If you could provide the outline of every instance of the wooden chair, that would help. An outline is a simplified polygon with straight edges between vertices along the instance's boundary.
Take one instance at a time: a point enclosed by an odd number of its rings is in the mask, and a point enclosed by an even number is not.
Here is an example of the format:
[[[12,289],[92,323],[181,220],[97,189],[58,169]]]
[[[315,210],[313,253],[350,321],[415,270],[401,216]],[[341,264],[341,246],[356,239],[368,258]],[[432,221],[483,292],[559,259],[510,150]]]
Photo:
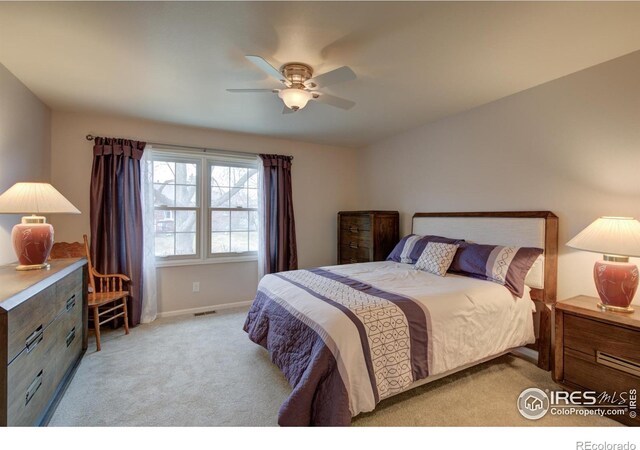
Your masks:
[[[84,244],[77,242],[67,243],[69,242],[55,242],[50,253],[49,259],[53,259],[76,258],[85,257],[86,255]]]
[[[101,350],[100,330],[100,326],[123,316],[125,332],[127,336],[129,333],[127,303],[129,292],[125,289],[127,284],[130,280],[126,275],[120,274],[100,274],[94,268],[91,260],[87,235],[83,235],[85,252],[88,263],[89,282],[88,307],[92,316],[96,337],[97,352]],[[101,317],[119,310],[123,311],[111,315],[101,321]],[[114,305],[107,309],[100,310],[102,306],[107,306],[112,303]]]

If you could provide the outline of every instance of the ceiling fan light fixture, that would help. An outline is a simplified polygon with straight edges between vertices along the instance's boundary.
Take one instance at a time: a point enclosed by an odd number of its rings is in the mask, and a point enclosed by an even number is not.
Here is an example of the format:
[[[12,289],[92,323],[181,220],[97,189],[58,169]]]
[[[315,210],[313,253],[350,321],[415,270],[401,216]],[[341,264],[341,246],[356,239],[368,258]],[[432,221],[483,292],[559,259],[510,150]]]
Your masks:
[[[286,106],[290,109],[296,111],[304,108],[312,97],[311,93],[305,90],[297,88],[287,88],[282,90],[277,94],[283,101]]]

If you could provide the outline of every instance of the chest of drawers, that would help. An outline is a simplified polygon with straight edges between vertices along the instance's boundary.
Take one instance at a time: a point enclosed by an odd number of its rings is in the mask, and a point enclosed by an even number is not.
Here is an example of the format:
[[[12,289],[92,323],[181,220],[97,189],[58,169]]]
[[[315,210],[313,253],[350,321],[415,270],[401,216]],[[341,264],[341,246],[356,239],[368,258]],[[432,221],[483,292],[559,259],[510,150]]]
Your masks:
[[[338,215],[338,263],[343,264],[378,261],[384,261],[399,240],[399,215],[397,211],[340,211]]]
[[[0,426],[32,426],[46,423],[69,382],[86,346],[86,259],[65,259],[52,261],[50,270],[18,272],[13,265],[0,267]]]

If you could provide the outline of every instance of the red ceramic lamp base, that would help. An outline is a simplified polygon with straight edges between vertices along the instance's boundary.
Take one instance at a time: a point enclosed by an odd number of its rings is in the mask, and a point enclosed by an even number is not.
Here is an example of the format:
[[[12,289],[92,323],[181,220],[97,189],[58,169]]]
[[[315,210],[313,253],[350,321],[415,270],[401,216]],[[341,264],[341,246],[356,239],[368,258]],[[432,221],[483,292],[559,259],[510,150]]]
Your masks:
[[[21,223],[14,226],[12,232],[12,238],[14,249],[18,258],[19,265],[15,268],[18,270],[33,270],[50,268],[47,262],[53,243],[54,231],[52,225],[44,222],[44,218],[37,218],[43,221],[34,222],[35,217],[24,217]]]
[[[596,286],[601,302],[598,306],[602,309],[612,311],[630,313],[634,311],[630,306],[638,287],[639,275],[638,269],[636,265],[628,262],[605,261],[597,261],[594,266],[594,278]]]

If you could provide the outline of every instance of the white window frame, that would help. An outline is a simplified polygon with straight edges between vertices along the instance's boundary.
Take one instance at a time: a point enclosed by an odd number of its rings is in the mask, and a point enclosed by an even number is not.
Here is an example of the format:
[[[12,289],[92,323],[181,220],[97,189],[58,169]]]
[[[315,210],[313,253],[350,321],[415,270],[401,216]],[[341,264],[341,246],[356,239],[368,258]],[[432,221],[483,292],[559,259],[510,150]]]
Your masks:
[[[238,167],[258,168],[256,157],[250,154],[246,156],[233,156],[212,152],[197,153],[189,151],[181,151],[177,149],[169,149],[153,147],[149,149],[151,153],[151,160],[167,160],[183,162],[194,162],[198,164],[198,184],[197,195],[199,207],[195,208],[165,208],[175,210],[184,209],[197,210],[196,255],[186,255],[156,256],[156,267],[164,267],[257,261],[258,257],[257,251],[251,252],[216,254],[211,253],[211,235],[210,206],[211,186],[210,165],[216,162]],[[153,207],[155,209],[166,209]]]

